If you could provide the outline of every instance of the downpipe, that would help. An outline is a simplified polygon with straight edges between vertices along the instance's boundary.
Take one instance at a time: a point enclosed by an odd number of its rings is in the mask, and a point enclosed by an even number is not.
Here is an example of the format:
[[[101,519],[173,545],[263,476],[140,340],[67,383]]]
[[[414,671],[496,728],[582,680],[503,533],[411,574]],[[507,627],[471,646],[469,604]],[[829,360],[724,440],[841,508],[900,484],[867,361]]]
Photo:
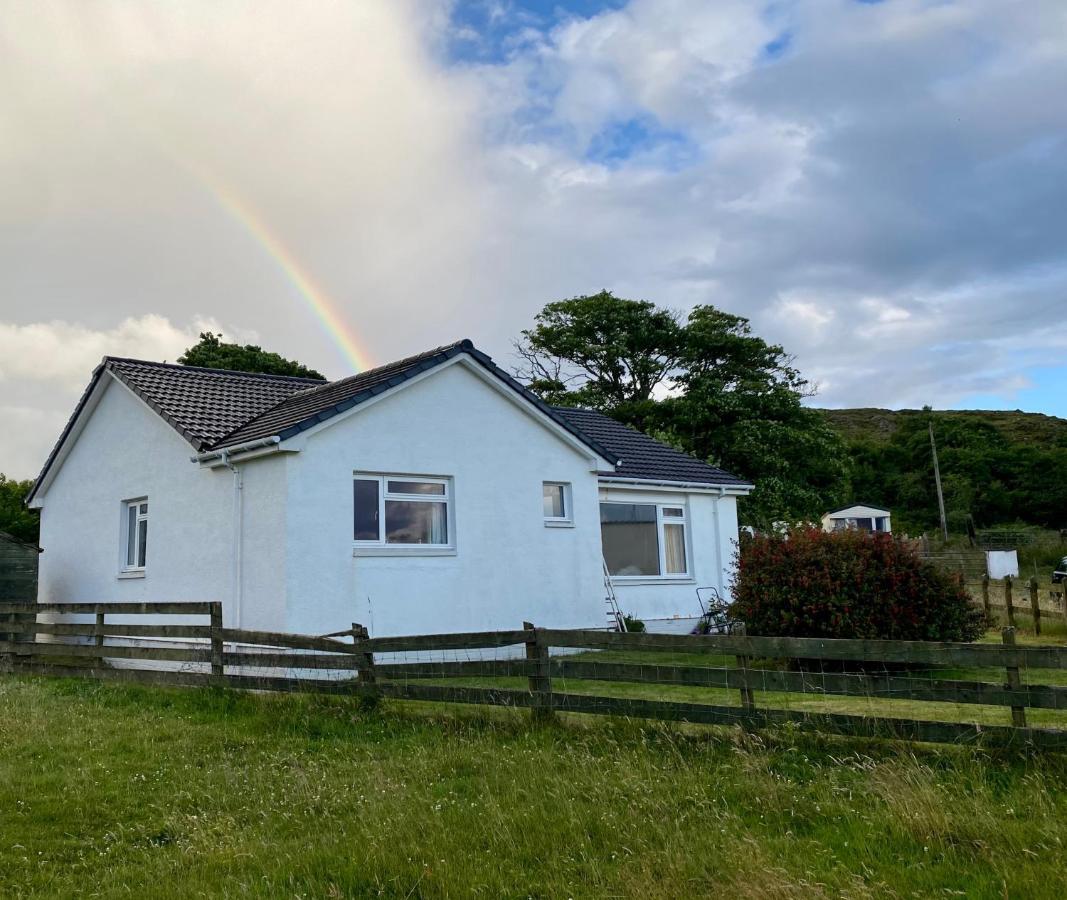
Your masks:
[[[242,581],[243,531],[243,474],[241,468],[230,460],[230,450],[222,449],[221,454],[222,464],[233,473],[233,505],[232,516],[233,528],[231,558],[231,602],[233,610],[233,627],[239,630],[242,626],[243,587]]]

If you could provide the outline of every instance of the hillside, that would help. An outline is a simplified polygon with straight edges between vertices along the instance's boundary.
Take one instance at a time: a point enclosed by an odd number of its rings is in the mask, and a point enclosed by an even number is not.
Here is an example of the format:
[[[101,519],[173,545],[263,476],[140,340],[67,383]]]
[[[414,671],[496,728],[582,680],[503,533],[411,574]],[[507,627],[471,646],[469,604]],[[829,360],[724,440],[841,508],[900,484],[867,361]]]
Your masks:
[[[1037,413],[1003,410],[951,410],[934,412],[938,419],[954,422],[992,425],[1010,443],[1034,443],[1048,446],[1067,445],[1067,419]],[[851,408],[847,409],[820,409],[832,426],[850,443],[861,441],[877,444],[886,444],[898,430],[902,421],[907,418],[925,414],[920,410],[909,409],[897,410],[874,408]]]
[[[894,513],[894,526],[914,534],[937,527],[938,515],[927,423],[933,420],[950,532],[964,534],[970,520],[980,529],[1015,523],[1057,529],[1067,526],[1067,420],[1047,415],[1014,411],[934,411],[863,408],[820,411],[845,440],[850,460],[850,500],[861,499],[890,507]]]

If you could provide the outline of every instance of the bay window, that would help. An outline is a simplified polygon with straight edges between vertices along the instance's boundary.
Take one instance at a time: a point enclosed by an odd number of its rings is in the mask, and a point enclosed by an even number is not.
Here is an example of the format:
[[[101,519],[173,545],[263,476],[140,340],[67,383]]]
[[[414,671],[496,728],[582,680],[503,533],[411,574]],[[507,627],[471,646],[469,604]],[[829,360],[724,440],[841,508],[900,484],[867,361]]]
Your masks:
[[[686,531],[687,521],[686,508],[681,505],[646,503],[601,502],[600,506],[603,553],[609,574],[619,577],[682,577],[689,574]]]
[[[449,527],[450,480],[417,476],[355,474],[353,488],[354,510],[354,541],[357,546],[434,547],[451,547]]]

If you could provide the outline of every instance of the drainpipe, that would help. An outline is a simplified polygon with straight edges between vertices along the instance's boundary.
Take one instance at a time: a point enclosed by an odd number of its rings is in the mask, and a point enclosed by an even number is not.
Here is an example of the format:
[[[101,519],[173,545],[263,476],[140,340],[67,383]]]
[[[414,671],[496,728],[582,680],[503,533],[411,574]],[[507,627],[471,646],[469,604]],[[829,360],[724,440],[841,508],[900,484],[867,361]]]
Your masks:
[[[725,488],[719,487],[718,494],[714,499],[713,518],[715,533],[715,554],[717,574],[716,579],[720,596],[726,597],[725,584],[724,561],[722,551],[722,538],[720,508],[721,502],[726,493]]]
[[[241,469],[230,460],[230,450],[222,449],[221,454],[222,463],[233,473],[233,509],[232,516],[233,528],[232,545],[231,602],[233,609],[233,628],[242,628],[242,568],[243,532],[243,477]]]

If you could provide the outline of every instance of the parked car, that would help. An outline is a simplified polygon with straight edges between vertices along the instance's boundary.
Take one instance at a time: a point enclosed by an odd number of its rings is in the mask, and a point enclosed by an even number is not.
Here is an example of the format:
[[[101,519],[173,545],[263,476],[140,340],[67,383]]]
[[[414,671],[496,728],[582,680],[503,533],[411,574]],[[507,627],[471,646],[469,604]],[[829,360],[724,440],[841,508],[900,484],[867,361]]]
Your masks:
[[[1067,555],[1061,559],[1059,564],[1054,571],[1052,575],[1052,583],[1059,584],[1067,580]]]

